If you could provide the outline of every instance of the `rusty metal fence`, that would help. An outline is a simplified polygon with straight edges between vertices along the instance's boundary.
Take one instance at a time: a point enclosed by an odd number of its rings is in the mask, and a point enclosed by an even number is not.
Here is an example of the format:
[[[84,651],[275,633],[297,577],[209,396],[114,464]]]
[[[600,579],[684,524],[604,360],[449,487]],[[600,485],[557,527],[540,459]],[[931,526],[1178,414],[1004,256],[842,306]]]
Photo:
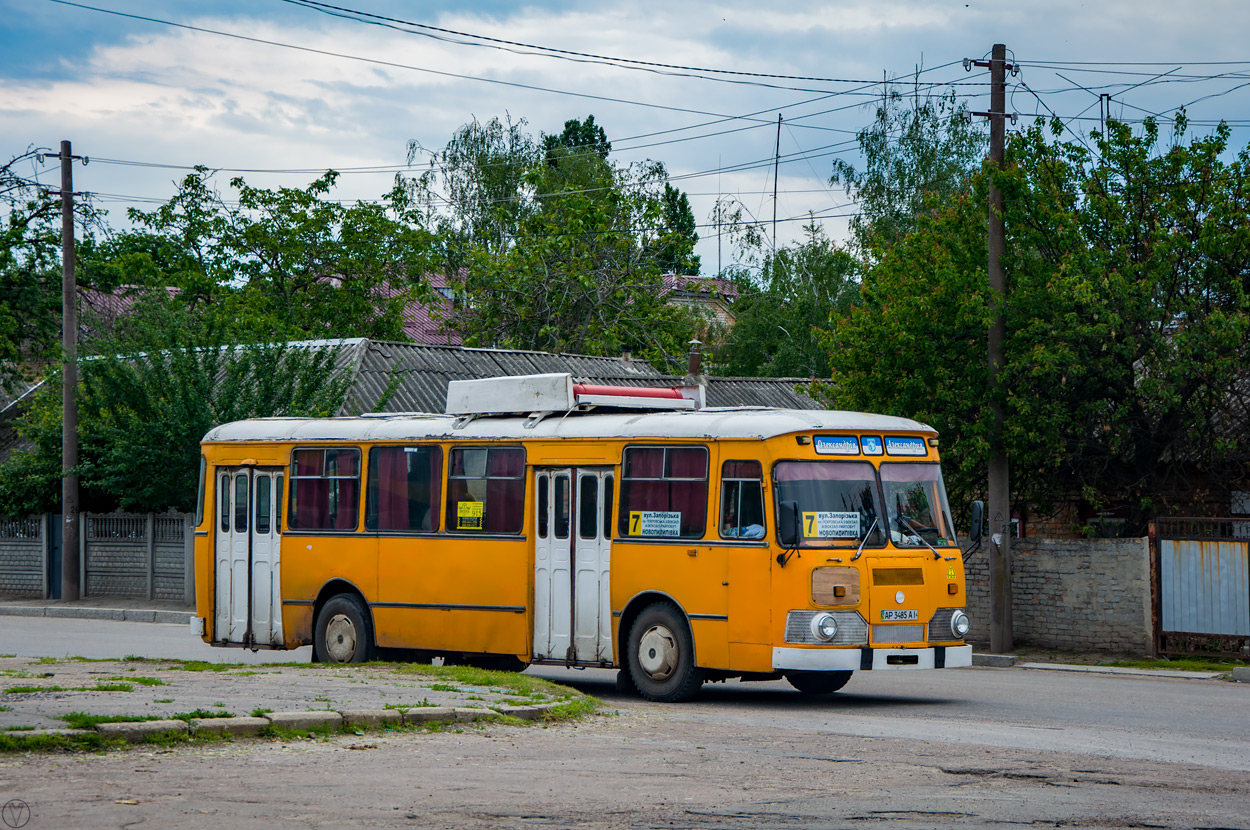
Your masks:
[[[1165,518],[1158,521],[1156,537],[1156,643],[1158,652],[1166,654],[1214,654],[1243,657],[1250,656],[1250,518]]]

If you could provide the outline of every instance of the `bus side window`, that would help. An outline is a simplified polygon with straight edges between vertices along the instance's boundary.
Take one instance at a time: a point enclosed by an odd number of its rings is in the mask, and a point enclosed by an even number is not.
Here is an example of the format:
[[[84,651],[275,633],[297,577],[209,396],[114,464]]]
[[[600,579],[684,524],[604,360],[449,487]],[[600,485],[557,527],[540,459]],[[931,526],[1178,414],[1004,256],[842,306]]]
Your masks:
[[[765,535],[765,522],[763,502],[762,466],[758,460],[732,460],[724,462],[722,469],[720,524],[720,535],[724,538],[762,539]]]
[[[287,518],[289,529],[353,531],[357,529],[360,487],[360,451],[354,448],[332,449],[296,449],[293,453],[293,467],[290,479],[290,508]]]
[[[708,451],[704,446],[671,446],[667,447],[628,447],[624,450],[618,526],[620,535],[653,538],[701,538],[706,530],[708,483]]]
[[[454,447],[449,454],[448,496],[446,511],[447,531],[485,532],[507,534],[520,534],[524,521],[525,487],[525,450],[520,447]]]
[[[442,476],[442,449],[437,446],[373,447],[369,452],[367,481],[365,527],[371,531],[438,531]]]

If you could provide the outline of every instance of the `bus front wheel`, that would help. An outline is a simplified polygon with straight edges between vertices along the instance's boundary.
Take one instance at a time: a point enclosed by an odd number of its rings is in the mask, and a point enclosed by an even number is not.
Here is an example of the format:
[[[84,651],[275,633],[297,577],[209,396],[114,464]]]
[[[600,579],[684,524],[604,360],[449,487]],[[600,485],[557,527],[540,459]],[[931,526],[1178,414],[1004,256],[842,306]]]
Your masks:
[[[796,671],[785,673],[785,679],[799,692],[807,694],[827,694],[835,692],[844,687],[851,677],[852,671],[834,671],[820,672]]]
[[[692,634],[682,614],[671,603],[659,602],[645,607],[635,620],[630,630],[627,655],[630,676],[641,695],[650,700],[661,702],[677,702],[690,699],[699,691],[706,673],[695,665]]]
[[[334,663],[360,663],[372,659],[373,649],[373,637],[367,613],[359,600],[354,595],[340,594],[329,599],[322,608],[317,618],[314,647],[314,655],[317,662]]]

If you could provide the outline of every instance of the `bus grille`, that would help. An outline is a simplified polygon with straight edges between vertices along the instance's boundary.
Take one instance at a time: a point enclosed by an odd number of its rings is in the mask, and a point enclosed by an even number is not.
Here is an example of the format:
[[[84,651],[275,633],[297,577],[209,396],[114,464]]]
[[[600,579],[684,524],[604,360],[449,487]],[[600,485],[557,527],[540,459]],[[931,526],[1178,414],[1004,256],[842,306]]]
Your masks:
[[[857,611],[838,611],[832,612],[801,610],[793,610],[788,613],[786,624],[785,639],[787,643],[811,645],[860,645],[868,643],[868,624]],[[816,615],[830,612],[838,624],[838,633],[831,641],[820,640],[811,632],[811,621]]]
[[[924,641],[924,625],[873,625],[872,630],[873,643],[878,644],[897,644]]]
[[[928,641],[935,642],[953,641],[957,639],[951,630],[951,619],[955,612],[962,609],[952,608],[939,608],[934,614],[928,624]]]

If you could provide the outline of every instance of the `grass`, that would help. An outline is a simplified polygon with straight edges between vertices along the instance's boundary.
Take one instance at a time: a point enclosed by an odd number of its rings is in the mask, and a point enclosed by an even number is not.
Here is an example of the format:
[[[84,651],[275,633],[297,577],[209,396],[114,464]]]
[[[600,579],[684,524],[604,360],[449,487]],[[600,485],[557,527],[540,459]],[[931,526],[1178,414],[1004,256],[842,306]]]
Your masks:
[[[106,678],[111,681],[119,681],[127,683],[132,683],[150,687],[166,685],[164,681],[154,677],[134,675],[136,676],[123,676]]]
[[[273,709],[269,708],[257,707],[250,713],[251,717],[258,718],[265,716],[265,715],[273,712]]]
[[[452,685],[440,683],[434,683],[429,686],[430,690],[447,692],[458,693],[464,691],[460,688]]]
[[[158,699],[154,701],[154,703],[161,704],[166,704],[174,702],[174,699],[171,698],[167,699]]]
[[[18,685],[2,690],[7,694],[29,694],[43,692],[58,692],[65,691],[64,687],[58,686],[28,686]]]
[[[0,705],[0,712],[7,712],[12,711],[12,707],[7,705]]]
[[[59,719],[65,721],[68,727],[76,729],[93,729],[98,725],[104,723],[140,722],[162,718],[155,716],[92,715],[83,712],[71,712],[64,715],[55,716]]]

